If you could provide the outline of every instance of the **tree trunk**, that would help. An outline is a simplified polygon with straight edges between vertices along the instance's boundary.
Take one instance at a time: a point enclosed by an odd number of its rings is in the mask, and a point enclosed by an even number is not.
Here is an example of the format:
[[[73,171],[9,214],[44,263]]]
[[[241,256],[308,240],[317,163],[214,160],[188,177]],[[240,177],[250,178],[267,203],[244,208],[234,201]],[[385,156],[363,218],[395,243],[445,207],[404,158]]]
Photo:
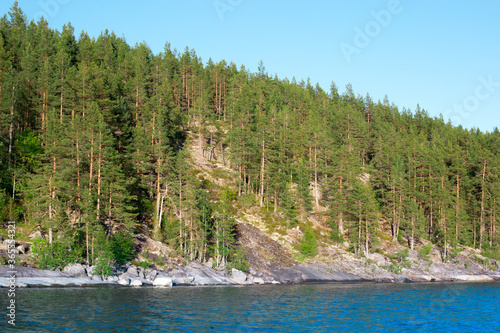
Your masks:
[[[262,140],[262,154],[261,159],[260,184],[260,207],[264,206],[263,205],[264,184],[264,177],[265,157],[265,142],[266,141]]]

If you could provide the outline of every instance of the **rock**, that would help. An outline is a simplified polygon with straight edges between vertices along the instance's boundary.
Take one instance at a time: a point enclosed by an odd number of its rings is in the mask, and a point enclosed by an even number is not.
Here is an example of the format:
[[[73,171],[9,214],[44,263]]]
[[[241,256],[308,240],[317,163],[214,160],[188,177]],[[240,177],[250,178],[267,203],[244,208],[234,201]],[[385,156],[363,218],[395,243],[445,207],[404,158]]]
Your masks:
[[[43,234],[40,230],[38,230],[34,232],[29,235],[30,240],[31,239],[35,239],[38,238],[43,239],[45,238]]]
[[[112,282],[116,282],[118,281],[118,277],[115,275],[111,275],[109,276],[108,277],[107,275],[106,280]]]
[[[99,275],[93,275],[91,279],[94,281],[103,281],[102,277]]]
[[[143,273],[142,271],[138,273],[138,277],[142,279],[146,279],[146,277],[144,273],[144,271]]]
[[[247,275],[243,272],[237,269],[233,268],[232,267],[231,275],[232,279],[241,284],[244,284],[247,280]]]
[[[170,273],[172,280],[174,285],[187,285],[191,284],[194,280],[194,276],[187,276],[187,274],[183,271],[179,269],[173,269]]]
[[[161,277],[157,277],[153,282],[153,286],[171,287],[172,287],[173,283],[173,282],[172,278],[168,277],[163,277],[163,276]]]
[[[494,281],[494,278],[491,277],[486,275],[456,275],[454,278],[459,281],[481,282],[487,282]]]
[[[388,265],[387,258],[384,256],[378,253],[373,253],[371,254],[370,255],[370,261],[371,259],[374,263],[375,264],[380,267]]]
[[[92,266],[90,266],[86,268],[86,272],[87,276],[91,277],[91,276],[95,274],[93,273],[94,267]]]
[[[263,279],[264,278],[258,277],[253,277],[253,284],[263,284],[265,283]]]
[[[139,276],[138,271],[136,266],[130,265],[132,266],[129,266],[126,273],[131,276],[133,277],[137,277]]]
[[[141,286],[144,284],[139,280],[133,280],[130,284],[130,286],[139,287],[137,286]]]
[[[75,264],[66,266],[63,270],[63,273],[71,277],[86,277],[87,275],[85,268],[81,264],[77,263]]]
[[[208,268],[213,268],[213,262],[214,264],[213,258],[209,258],[209,260],[204,263],[204,266]]]
[[[16,249],[18,250],[20,254],[25,254],[26,250],[24,246],[25,245],[19,245]]]
[[[150,280],[154,280],[158,274],[158,272],[156,270],[147,268],[144,273],[145,274],[145,278]]]
[[[117,282],[118,284],[123,285],[128,285],[130,284],[130,280],[128,278],[124,278],[120,277]]]

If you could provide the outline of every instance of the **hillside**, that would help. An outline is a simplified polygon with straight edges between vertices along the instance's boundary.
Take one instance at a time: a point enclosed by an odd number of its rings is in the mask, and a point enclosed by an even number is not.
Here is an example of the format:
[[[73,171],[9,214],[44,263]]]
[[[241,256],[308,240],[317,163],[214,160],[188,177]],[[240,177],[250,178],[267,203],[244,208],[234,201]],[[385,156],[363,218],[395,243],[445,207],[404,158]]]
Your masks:
[[[341,93],[333,82],[329,91],[309,82],[270,77],[261,61],[257,74],[233,63],[204,61],[189,47],[180,53],[167,42],[164,52],[154,55],[145,43],[131,46],[108,30],[93,38],[83,31],[77,39],[70,23],[58,31],[50,28],[45,20],[30,23],[16,3],[0,22],[0,236],[30,250],[20,260],[41,268],[60,269],[75,263],[98,267],[103,276],[132,260],[165,269],[207,265],[219,272],[235,269],[261,274],[268,280],[296,281],[297,275],[313,281],[323,274],[351,274],[364,279],[389,280],[407,278],[415,280],[444,279],[448,276],[491,273],[500,257],[499,213],[500,209],[500,131],[485,133],[453,126],[442,119],[431,117],[418,104],[414,110],[397,107],[386,99],[375,102],[368,96],[356,95],[350,84]],[[143,251],[143,244],[156,244],[151,255]]]

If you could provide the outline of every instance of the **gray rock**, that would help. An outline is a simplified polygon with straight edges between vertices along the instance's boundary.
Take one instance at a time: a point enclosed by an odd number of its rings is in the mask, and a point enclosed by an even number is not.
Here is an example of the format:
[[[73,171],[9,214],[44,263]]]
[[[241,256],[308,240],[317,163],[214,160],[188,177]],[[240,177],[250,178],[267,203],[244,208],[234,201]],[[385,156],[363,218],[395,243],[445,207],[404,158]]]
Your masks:
[[[26,250],[27,249],[23,246],[25,245],[19,245],[16,249],[18,250],[20,254],[25,254]]]
[[[109,275],[111,276],[107,276],[106,280],[112,282],[116,282],[118,281],[118,277],[115,275]]]
[[[120,277],[117,282],[118,284],[123,285],[129,285],[130,283],[130,279],[128,278],[124,278]]]
[[[133,277],[137,277],[139,276],[138,271],[136,266],[131,265],[130,268],[129,266],[126,273],[131,276]]]
[[[40,230],[38,230],[34,232],[29,235],[29,238],[32,239],[40,238],[43,239],[45,238],[43,234]]]
[[[213,258],[209,258],[209,260],[204,263],[204,266],[208,268],[213,268]]]
[[[156,270],[152,269],[146,269],[145,272],[145,278],[147,279],[154,280],[158,274],[158,272]]]
[[[174,285],[187,285],[191,284],[194,280],[194,276],[187,276],[187,274],[183,271],[179,269],[173,269],[170,273],[170,275],[172,279]]]
[[[91,277],[92,276],[94,275],[94,271],[93,273],[94,267],[92,266],[90,266],[86,268],[86,272],[87,276]]]
[[[102,277],[99,275],[93,275],[91,279],[94,281],[103,281]]]
[[[264,278],[258,277],[253,277],[253,284],[263,284],[265,283],[263,279]]]
[[[63,273],[71,277],[83,277],[87,276],[85,268],[81,264],[77,263],[75,264],[66,266],[63,270]]]
[[[136,280],[138,279],[134,280],[130,283],[130,286],[134,286],[136,287],[141,286],[144,284],[140,281],[142,280]]]
[[[236,281],[237,283],[244,284],[247,280],[247,275],[243,272],[237,269],[233,268],[232,267],[231,275],[232,279]]]
[[[173,283],[173,282],[172,278],[168,277],[160,276],[153,281],[153,286],[172,287]]]

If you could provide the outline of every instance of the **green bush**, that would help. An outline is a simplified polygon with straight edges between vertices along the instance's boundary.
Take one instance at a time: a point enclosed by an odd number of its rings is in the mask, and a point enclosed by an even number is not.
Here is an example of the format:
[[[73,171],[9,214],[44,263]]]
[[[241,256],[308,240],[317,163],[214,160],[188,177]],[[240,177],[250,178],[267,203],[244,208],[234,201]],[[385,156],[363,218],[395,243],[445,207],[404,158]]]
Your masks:
[[[122,265],[129,261],[133,258],[134,252],[134,242],[133,237],[129,234],[125,234],[124,231],[116,234],[113,238],[111,245],[111,250],[114,259],[118,264]]]
[[[232,268],[234,268],[244,272],[249,272],[250,267],[246,259],[244,248],[238,247],[231,253],[228,265],[229,270]]]
[[[145,269],[149,268],[151,266],[151,262],[147,260],[143,261],[138,261],[135,260],[131,261],[131,264],[135,266],[144,268]]]
[[[430,257],[429,254],[431,253],[432,249],[432,245],[433,244],[429,243],[428,244],[424,246],[419,250],[418,254],[418,258],[422,260],[429,261],[430,261]]]
[[[403,250],[396,253],[395,252],[394,259],[396,260],[404,267],[411,268],[411,263],[408,259],[409,255],[409,249],[407,248]]]
[[[31,250],[33,252],[36,265],[42,269],[62,269],[69,264],[72,264],[80,259],[76,252],[71,250],[71,247],[61,241],[54,241],[51,246],[48,241],[43,239],[36,239],[33,243]]]
[[[310,257],[314,257],[318,252],[318,248],[317,241],[312,229],[308,226],[305,230],[302,240],[300,244],[300,252],[306,256]]]

